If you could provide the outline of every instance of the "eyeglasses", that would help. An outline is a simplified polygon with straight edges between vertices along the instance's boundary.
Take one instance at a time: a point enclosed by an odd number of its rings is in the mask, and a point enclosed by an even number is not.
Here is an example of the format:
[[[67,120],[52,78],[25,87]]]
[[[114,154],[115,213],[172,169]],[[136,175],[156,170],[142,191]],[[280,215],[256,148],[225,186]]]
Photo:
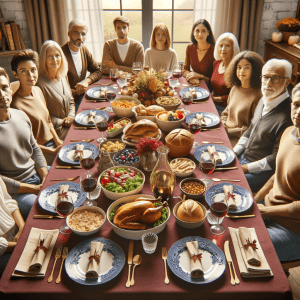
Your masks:
[[[273,76],[271,77],[263,75],[264,76],[260,76],[262,82],[268,82],[270,79],[272,83],[275,84],[279,83],[280,81],[280,79],[291,79],[286,77]]]

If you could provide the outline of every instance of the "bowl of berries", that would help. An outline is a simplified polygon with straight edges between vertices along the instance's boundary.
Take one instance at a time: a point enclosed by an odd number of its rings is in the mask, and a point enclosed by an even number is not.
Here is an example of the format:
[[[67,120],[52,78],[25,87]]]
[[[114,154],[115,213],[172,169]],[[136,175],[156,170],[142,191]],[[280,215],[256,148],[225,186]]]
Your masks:
[[[176,112],[169,111],[165,111],[161,112],[156,115],[156,122],[162,131],[169,132],[177,128],[180,128],[182,124],[185,119],[185,117],[184,113],[180,110],[176,110]]]
[[[124,149],[117,153],[113,156],[113,161],[115,166],[130,166],[138,168],[140,164],[140,159],[138,155],[137,156],[137,151],[134,149]]]

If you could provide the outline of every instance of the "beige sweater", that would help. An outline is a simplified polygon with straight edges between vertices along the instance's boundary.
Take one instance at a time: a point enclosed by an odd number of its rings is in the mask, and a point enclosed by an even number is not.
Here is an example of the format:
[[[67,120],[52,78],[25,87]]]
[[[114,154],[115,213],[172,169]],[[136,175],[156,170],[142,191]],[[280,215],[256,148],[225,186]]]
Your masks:
[[[127,72],[132,72],[132,66],[133,62],[139,62],[144,63],[144,49],[141,43],[135,40],[131,39],[130,38],[130,43],[125,60],[123,62],[120,57],[117,46],[117,39],[113,39],[113,40],[106,41],[103,48],[103,53],[102,62],[112,60],[117,64],[117,68],[120,70]],[[103,74],[109,74],[111,69],[107,67],[102,65],[102,70],[101,70]]]
[[[239,139],[249,126],[252,118],[254,114],[255,109],[258,103],[262,96],[261,89],[257,88],[257,89],[252,88],[246,89],[239,86],[233,86],[231,90],[227,101],[227,105],[226,109],[222,112],[221,117],[222,122],[226,129],[231,143],[233,148]]]
[[[145,61],[144,66],[149,66],[149,68],[153,68],[154,70],[158,71],[162,68],[166,71],[172,71],[175,64],[176,66],[177,62],[177,56],[176,51],[171,48],[164,50],[158,50],[154,48],[148,48],[145,52]]]
[[[289,205],[289,218],[277,217],[272,217],[273,220],[285,227],[289,228],[299,235],[300,235],[300,167],[300,145],[296,143],[291,135],[291,132],[294,128],[294,126],[289,126],[284,132],[281,138],[279,148],[276,159],[276,169],[273,187],[265,198],[265,206],[271,206],[285,204]]]

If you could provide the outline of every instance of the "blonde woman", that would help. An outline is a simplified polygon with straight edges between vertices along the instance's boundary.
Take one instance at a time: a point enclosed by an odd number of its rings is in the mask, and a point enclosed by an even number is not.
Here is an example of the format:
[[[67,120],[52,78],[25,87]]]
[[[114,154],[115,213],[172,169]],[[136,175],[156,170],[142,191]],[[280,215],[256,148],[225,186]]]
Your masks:
[[[67,61],[60,46],[56,42],[49,40],[44,43],[41,49],[40,56],[39,77],[37,85],[42,89],[51,118],[56,131],[60,139],[64,139],[66,136],[69,128],[74,121],[75,111],[75,106],[74,101],[67,77],[68,67]]]
[[[163,69],[166,71],[172,71],[173,67],[177,64],[177,56],[176,51],[170,48],[171,42],[170,34],[166,25],[162,23],[158,23],[153,29],[150,43],[150,47],[145,52],[145,59],[144,66],[149,66],[147,67],[152,68],[157,71],[161,70],[159,69]]]

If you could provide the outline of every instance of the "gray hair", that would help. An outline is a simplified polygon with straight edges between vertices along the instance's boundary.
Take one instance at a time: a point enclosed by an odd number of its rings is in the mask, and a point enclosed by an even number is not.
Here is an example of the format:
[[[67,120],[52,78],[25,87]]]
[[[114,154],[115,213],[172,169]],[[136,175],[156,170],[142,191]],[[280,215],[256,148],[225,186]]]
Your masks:
[[[263,74],[264,69],[268,66],[269,68],[269,66],[273,67],[277,69],[280,68],[284,68],[285,70],[285,77],[287,77],[291,79],[292,75],[292,64],[288,61],[284,59],[280,59],[275,58],[268,60],[263,67],[262,72]]]
[[[299,83],[293,88],[292,93],[292,99],[293,99],[295,94],[298,92],[300,92],[300,83]]]
[[[79,19],[74,19],[69,23],[68,30],[69,31],[71,31],[73,27],[73,26],[77,25],[78,26],[86,27],[86,30],[88,30],[88,26],[83,20]]]
[[[221,60],[221,58],[219,54],[218,47],[220,43],[223,39],[228,38],[233,41],[233,57],[239,53],[240,51],[239,45],[237,40],[234,34],[233,34],[229,32],[224,32],[226,33],[221,34],[218,38],[215,45],[214,52],[214,56],[215,60]]]

